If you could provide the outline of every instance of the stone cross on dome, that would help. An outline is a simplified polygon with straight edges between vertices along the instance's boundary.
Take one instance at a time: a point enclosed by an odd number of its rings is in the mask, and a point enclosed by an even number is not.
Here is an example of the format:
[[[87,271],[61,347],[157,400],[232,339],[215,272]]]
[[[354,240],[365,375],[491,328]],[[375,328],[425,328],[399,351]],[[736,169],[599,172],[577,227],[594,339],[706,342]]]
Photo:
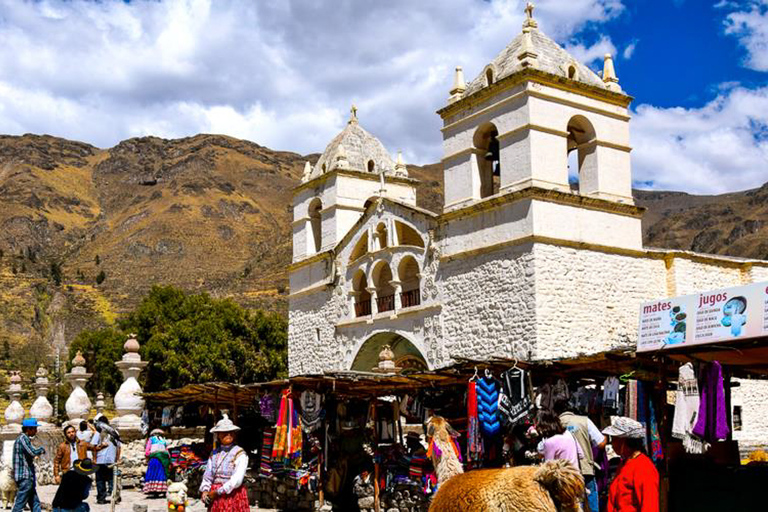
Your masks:
[[[523,28],[537,28],[538,24],[533,17],[533,13],[535,6],[532,2],[528,2],[525,7],[526,19],[523,24]]]
[[[355,104],[352,104],[350,110],[350,114],[351,112],[350,118],[348,122],[348,124],[357,124],[358,120],[357,116],[357,112],[358,110]]]

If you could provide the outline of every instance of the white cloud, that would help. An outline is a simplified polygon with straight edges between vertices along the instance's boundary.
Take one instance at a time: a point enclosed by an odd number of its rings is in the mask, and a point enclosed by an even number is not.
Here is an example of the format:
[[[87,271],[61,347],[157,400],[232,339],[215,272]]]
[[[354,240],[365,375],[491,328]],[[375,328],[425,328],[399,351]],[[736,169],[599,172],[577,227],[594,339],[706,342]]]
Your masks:
[[[565,48],[571,55],[579,61],[584,63],[596,70],[602,69],[602,65],[605,54],[616,55],[616,48],[608,36],[603,36],[596,42],[587,48],[583,43],[569,44]]]
[[[440,122],[434,111],[445,104],[454,66],[462,64],[470,80],[521,30],[524,0],[349,1],[281,0],[250,2],[243,0],[202,0],[71,2],[52,0],[28,2],[0,0],[0,133],[48,133],[108,147],[127,137],[150,134],[173,138],[203,132],[218,132],[246,138],[273,148],[306,152],[319,152],[344,125],[350,103],[357,102],[362,125],[378,136],[393,153],[401,147],[409,161],[429,163],[441,158]],[[569,41],[585,27],[614,18],[623,8],[620,0],[542,0],[534,13],[542,29],[557,40]],[[587,58],[597,49],[584,49]]]
[[[623,59],[627,60],[631,59],[636,49],[638,42],[638,40],[633,40],[630,44],[626,46],[622,53],[622,55]]]
[[[720,2],[716,7],[736,10],[728,14],[725,20],[725,33],[737,37],[741,45],[747,50],[747,55],[743,64],[748,68],[760,71],[768,71],[768,0],[750,0],[741,4],[733,2]]]
[[[713,194],[759,187],[768,180],[768,87],[752,90],[741,87],[726,89],[714,100],[700,108],[660,108],[647,105],[639,106],[631,124],[634,149],[632,155],[634,179],[638,182],[650,182],[650,188],[668,190],[682,190],[693,193]]]

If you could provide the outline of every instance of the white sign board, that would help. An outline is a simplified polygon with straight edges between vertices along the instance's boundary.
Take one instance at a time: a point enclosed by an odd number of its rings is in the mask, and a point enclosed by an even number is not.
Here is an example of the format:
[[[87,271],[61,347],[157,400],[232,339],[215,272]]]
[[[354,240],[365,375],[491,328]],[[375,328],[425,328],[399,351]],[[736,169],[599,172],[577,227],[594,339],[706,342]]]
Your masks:
[[[643,303],[640,308],[640,318],[637,351],[644,351],[665,349],[702,344],[768,336],[768,282],[737,287],[720,289],[696,294]]]

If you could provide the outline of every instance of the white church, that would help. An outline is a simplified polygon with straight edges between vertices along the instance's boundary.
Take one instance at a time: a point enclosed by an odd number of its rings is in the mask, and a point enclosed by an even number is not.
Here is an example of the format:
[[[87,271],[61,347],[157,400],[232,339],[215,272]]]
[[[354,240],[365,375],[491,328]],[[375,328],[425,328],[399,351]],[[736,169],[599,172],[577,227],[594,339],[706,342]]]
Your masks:
[[[768,280],[768,262],[644,247],[640,223],[645,210],[633,203],[630,152],[630,97],[621,88],[609,54],[600,77],[540,31],[529,6],[521,33],[467,85],[459,67],[446,104],[437,112],[443,121],[444,209],[438,214],[416,207],[416,187],[399,155],[395,162],[380,142],[361,127],[354,108],[346,128],[331,141],[314,167],[308,165],[293,198],[293,261],[290,267],[289,328],[289,373],[295,375],[337,370],[371,371],[383,346],[390,344],[399,367],[433,369],[450,365],[456,356],[478,359],[495,356],[537,360],[577,356],[636,344],[639,306],[643,301]],[[744,424],[749,423],[749,402],[766,403],[768,396],[761,387],[742,386],[733,403],[744,400]],[[569,154],[578,167],[578,182],[569,181]],[[768,422],[760,418],[761,434],[768,434]]]

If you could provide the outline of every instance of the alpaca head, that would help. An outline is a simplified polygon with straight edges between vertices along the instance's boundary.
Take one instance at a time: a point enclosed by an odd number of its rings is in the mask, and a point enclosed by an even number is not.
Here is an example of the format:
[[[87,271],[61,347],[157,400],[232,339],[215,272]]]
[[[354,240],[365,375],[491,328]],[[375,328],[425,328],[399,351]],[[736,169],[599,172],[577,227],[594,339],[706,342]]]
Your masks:
[[[431,416],[427,422],[427,440],[428,444],[433,439],[442,443],[446,443],[451,442],[452,438],[458,437],[459,435],[448,423],[443,417],[437,416]]]

